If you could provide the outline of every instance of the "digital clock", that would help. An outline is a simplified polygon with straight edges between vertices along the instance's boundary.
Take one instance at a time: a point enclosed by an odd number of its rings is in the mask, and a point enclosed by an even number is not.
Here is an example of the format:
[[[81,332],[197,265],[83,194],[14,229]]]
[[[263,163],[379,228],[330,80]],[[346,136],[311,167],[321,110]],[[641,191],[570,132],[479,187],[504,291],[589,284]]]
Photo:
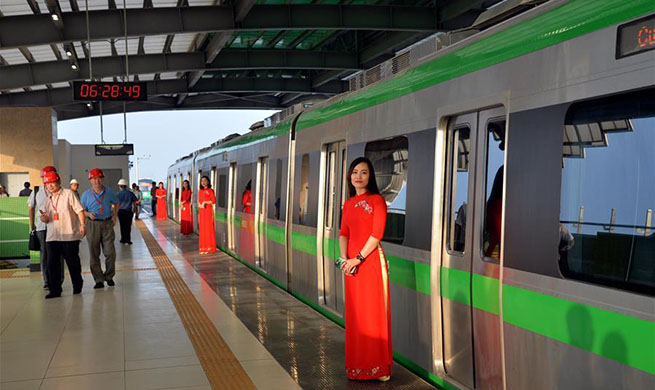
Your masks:
[[[147,83],[143,82],[105,82],[83,81],[73,81],[73,100],[80,101],[142,101],[147,100]]]
[[[616,59],[618,59],[655,49],[655,15],[652,15],[624,24],[618,27],[617,34]]]

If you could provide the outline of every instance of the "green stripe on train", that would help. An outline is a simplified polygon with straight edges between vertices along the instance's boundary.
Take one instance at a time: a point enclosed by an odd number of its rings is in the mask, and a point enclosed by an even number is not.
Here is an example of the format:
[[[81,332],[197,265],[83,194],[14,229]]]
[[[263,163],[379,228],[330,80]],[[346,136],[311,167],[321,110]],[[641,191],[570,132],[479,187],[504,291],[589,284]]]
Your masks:
[[[556,8],[501,31],[416,67],[408,70],[402,75],[353,93],[328,106],[321,106],[306,112],[299,118],[296,129],[298,131],[401,97],[425,88],[555,45],[591,32],[653,12],[655,7],[652,0],[633,0],[627,1],[605,0],[572,0]]]

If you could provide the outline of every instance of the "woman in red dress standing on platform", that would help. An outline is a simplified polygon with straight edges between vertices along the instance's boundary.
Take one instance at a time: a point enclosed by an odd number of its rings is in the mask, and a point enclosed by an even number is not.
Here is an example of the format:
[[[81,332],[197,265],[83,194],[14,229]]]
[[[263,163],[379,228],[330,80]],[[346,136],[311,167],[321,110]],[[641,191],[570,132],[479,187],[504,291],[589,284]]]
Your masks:
[[[181,200],[180,198],[181,208],[181,216],[180,218],[181,234],[189,234],[193,233],[192,205],[191,204],[192,192],[190,188],[190,184],[188,180],[184,180],[182,185]]]
[[[200,183],[200,189],[198,195],[198,206],[199,210],[198,214],[199,226],[199,250],[200,254],[216,253],[216,246],[215,231],[213,206],[216,202],[214,192],[211,188],[210,182],[208,176],[202,176]]]
[[[157,211],[156,220],[166,220],[167,218],[166,192],[163,182],[159,182],[158,187],[156,191],[157,205]]]
[[[341,256],[339,260],[345,275],[345,361],[347,378],[356,380],[375,379],[386,381],[390,379],[392,366],[391,321],[387,262],[380,244],[386,226],[387,208],[385,200],[379,193],[372,164],[367,158],[361,157],[353,160],[348,172],[349,199],[344,203],[339,242]]]
[[[252,201],[251,188],[251,182],[250,180],[247,184],[245,189],[242,195],[242,200],[243,212],[246,213],[251,213],[251,205]]]

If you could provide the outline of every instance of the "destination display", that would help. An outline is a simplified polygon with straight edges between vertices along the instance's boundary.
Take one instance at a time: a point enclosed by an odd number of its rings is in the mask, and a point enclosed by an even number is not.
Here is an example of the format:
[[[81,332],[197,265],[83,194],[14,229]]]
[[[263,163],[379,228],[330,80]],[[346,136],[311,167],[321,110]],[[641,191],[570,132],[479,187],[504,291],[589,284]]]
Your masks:
[[[109,156],[130,155],[134,155],[134,149],[133,144],[96,144],[95,147],[95,156]]]
[[[617,59],[633,55],[655,49],[655,15],[651,15],[635,21],[619,26],[617,32],[617,40],[616,57]]]
[[[80,101],[142,101],[147,100],[147,83],[143,82],[106,82],[84,81],[73,81],[73,100]]]

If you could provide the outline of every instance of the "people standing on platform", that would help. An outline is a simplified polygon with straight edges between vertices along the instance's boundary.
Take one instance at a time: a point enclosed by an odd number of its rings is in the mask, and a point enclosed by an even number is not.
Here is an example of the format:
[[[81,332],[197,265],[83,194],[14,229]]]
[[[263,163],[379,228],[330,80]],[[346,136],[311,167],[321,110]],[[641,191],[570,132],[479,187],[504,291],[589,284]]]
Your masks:
[[[213,207],[216,202],[214,192],[207,176],[202,176],[198,195],[198,204],[199,242],[199,253],[203,254],[216,253],[216,244],[214,218],[214,212]]]
[[[243,212],[248,214],[251,213],[252,196],[251,191],[251,180],[249,180],[244,191],[242,195],[242,200]]]
[[[349,197],[344,204],[339,243],[341,257],[338,261],[345,275],[345,358],[346,374],[348,378],[358,380],[375,379],[386,381],[390,379],[392,366],[391,322],[388,271],[388,265],[380,244],[384,234],[387,215],[387,206],[385,200],[379,193],[372,163],[367,158],[361,157],[354,160],[348,170],[348,181]]]
[[[104,174],[101,169],[90,169],[88,177],[92,187],[84,192],[81,197],[81,203],[84,208],[86,217],[86,235],[89,248],[90,262],[90,267],[95,283],[94,288],[104,288],[105,280],[109,286],[114,286],[116,252],[114,243],[115,237],[114,227],[116,223],[119,206],[118,199],[113,191],[103,185]],[[105,259],[105,271],[102,270],[100,259],[101,249]]]
[[[159,186],[156,191],[155,195],[157,199],[157,204],[156,209],[157,207],[156,220],[167,220],[167,209],[166,198],[167,192],[164,186],[163,182],[159,182]]]
[[[182,184],[181,199],[180,198],[181,208],[180,225],[181,230],[181,234],[189,234],[193,233],[193,229],[192,206],[191,202],[192,196],[192,191],[188,180],[184,180]]]
[[[133,192],[135,196],[137,199],[137,201],[134,207],[135,220],[139,220],[139,216],[141,212],[143,199],[143,195],[139,187],[136,183],[133,183],[132,186]]]
[[[40,220],[47,225],[46,244],[49,259],[57,259],[63,256],[67,265],[73,286],[73,294],[80,294],[83,284],[79,254],[79,242],[85,236],[84,209],[75,195],[69,190],[62,188],[60,178],[57,172],[51,171],[44,175],[44,184],[49,192],[46,202],[39,208]],[[49,293],[44,297],[48,299],[60,297],[62,292],[62,282],[59,278],[63,271],[61,261],[49,261],[47,265],[47,271],[49,283]]]
[[[79,192],[78,193],[79,185],[79,184],[77,180],[73,178],[70,182],[69,185],[70,190],[71,190],[78,199],[79,201],[80,197]]]
[[[151,198],[151,205],[152,217],[156,217],[157,205],[157,196],[156,198],[157,184],[153,180],[152,185],[150,192]]]
[[[36,186],[30,195],[27,202],[30,227],[30,231],[34,231],[39,242],[40,252],[40,263],[44,290],[49,288],[47,271],[48,257],[46,242],[46,232],[47,226],[40,218],[36,218],[36,225],[35,222],[35,215],[37,215],[39,210],[45,205],[49,193],[44,183],[43,190]],[[44,176],[49,172],[56,172],[56,168],[52,166],[47,166],[42,168],[40,175],[43,182]],[[64,276],[63,263],[63,259],[60,258],[62,272],[60,278],[63,283]]]
[[[30,182],[25,182],[24,185],[24,189],[22,189],[19,193],[19,197],[29,197],[32,191],[30,188],[31,184]]]
[[[0,185],[0,197],[9,197],[9,195],[4,186]]]
[[[121,236],[120,243],[128,245],[132,245],[131,238],[131,229],[134,207],[137,201],[136,197],[132,192],[128,190],[128,182],[124,179],[120,179],[118,183],[119,191],[116,195],[119,201],[118,220],[119,218]]]

